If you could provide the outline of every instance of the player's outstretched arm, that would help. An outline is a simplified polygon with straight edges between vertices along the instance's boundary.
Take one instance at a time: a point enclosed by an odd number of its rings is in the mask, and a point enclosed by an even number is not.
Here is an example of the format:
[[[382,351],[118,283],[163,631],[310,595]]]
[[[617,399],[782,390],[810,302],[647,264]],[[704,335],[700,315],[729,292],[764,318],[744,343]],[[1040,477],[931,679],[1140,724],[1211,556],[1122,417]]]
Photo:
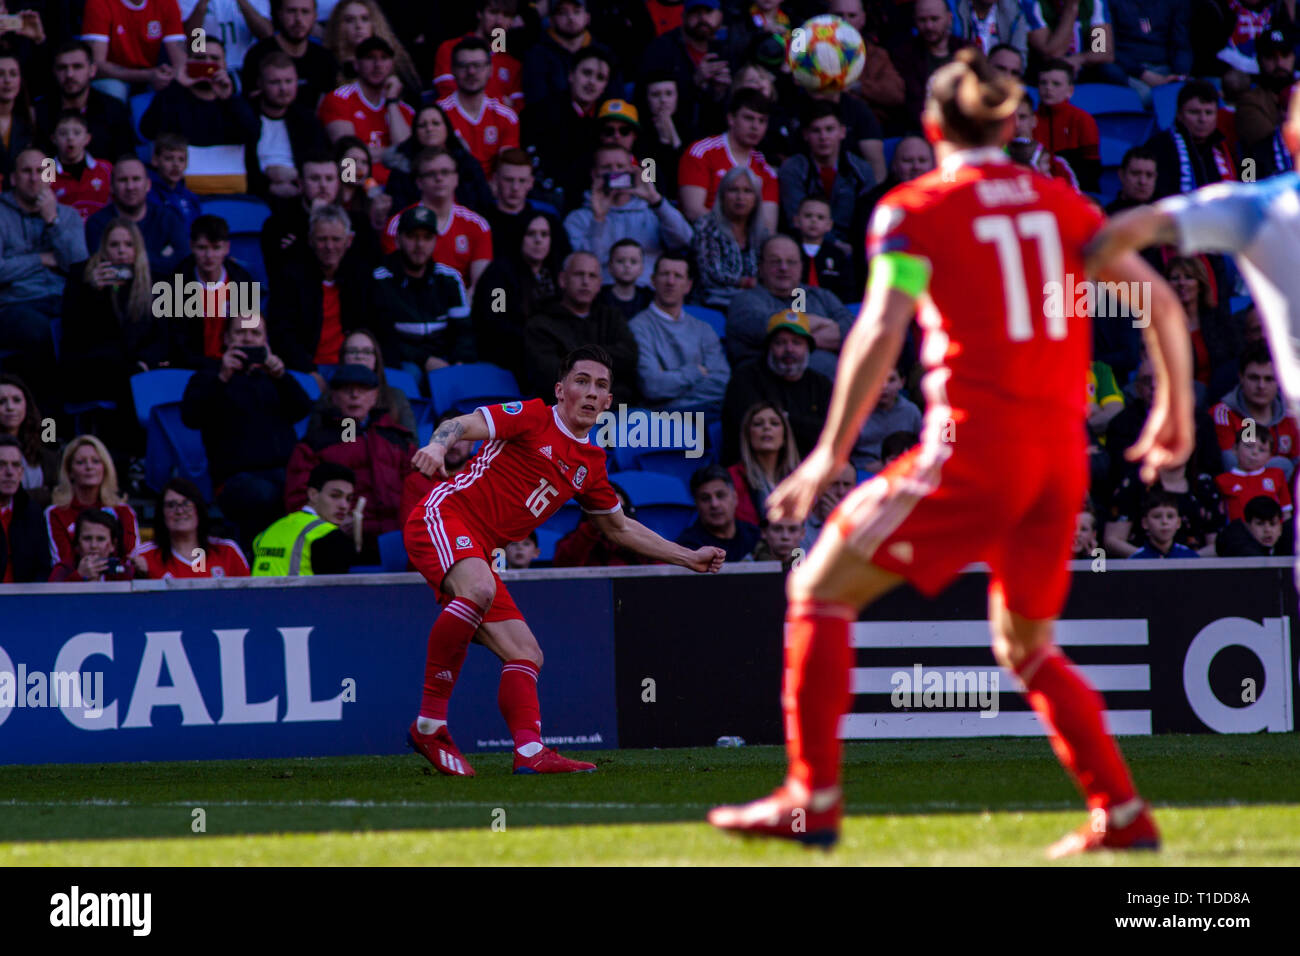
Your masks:
[[[847,461],[864,422],[877,401],[883,385],[900,352],[917,300],[929,282],[929,264],[923,260],[897,251],[875,256],[862,313],[846,338],[842,348],[826,423],[814,451],[768,496],[768,515],[776,520],[804,520],[819,497]]]
[[[713,547],[704,547],[692,550],[668,541],[650,529],[619,511],[606,514],[589,515],[598,529],[614,544],[650,558],[663,561],[703,573],[715,573],[720,570],[725,560],[725,550]]]
[[[1090,275],[1097,276],[1101,270],[1108,268],[1122,255],[1154,245],[1177,245],[1179,241],[1178,223],[1174,215],[1160,206],[1147,205],[1126,211],[1111,219],[1101,228],[1085,250],[1087,269]]]
[[[426,477],[447,477],[444,461],[447,448],[461,440],[477,441],[491,437],[486,419],[480,411],[476,410],[470,414],[447,420],[438,426],[428,444],[416,452],[412,459],[412,466]]]
[[[1148,485],[1155,481],[1158,469],[1183,464],[1192,453],[1195,441],[1193,419],[1194,398],[1192,389],[1193,371],[1190,341],[1184,311],[1171,288],[1137,253],[1129,251],[1099,271],[1098,278],[1124,290],[1136,287],[1148,290],[1145,296],[1146,313],[1140,320],[1154,372],[1155,389],[1147,422],[1137,441],[1126,453],[1127,460],[1142,462],[1141,477]]]

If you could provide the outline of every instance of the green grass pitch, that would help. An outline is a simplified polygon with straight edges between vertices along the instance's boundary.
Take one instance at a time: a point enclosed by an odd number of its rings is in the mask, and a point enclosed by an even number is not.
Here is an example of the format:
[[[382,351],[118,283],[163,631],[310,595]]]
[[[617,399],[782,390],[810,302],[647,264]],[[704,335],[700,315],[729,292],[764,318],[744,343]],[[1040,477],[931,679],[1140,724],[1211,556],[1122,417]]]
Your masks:
[[[779,842],[746,841],[713,831],[702,819],[709,806],[763,796],[779,781],[785,762],[780,747],[585,753],[600,766],[596,774],[561,777],[513,777],[508,755],[472,755],[478,778],[438,776],[417,756],[22,767],[0,767],[0,867],[19,865],[639,865],[764,864],[1043,865],[1043,847],[1086,820],[1081,801],[1042,738],[855,743],[846,747],[847,816],[841,845],[830,855]],[[1274,734],[1237,737],[1203,735],[1123,739],[1122,743],[1143,792],[1156,807],[1166,846],[1160,854],[1100,854],[1083,861],[1086,865],[1294,865],[1300,858],[1300,735]]]

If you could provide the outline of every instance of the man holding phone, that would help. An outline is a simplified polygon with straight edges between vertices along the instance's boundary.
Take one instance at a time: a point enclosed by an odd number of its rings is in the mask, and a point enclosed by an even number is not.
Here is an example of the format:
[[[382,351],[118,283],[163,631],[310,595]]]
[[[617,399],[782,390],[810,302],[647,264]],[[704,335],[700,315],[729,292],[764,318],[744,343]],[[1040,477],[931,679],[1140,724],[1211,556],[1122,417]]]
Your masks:
[[[659,254],[666,250],[686,250],[693,234],[690,225],[680,211],[662,196],[627,149],[614,145],[598,147],[594,156],[591,185],[583,206],[565,217],[565,229],[575,250],[592,252],[602,264],[602,282],[612,281],[607,268],[610,250],[617,241],[630,238],[640,243],[644,253],[641,283],[648,285]],[[636,120],[636,109],[620,100],[606,102],[601,109],[601,116],[610,115],[611,106],[618,106],[611,114]]]
[[[226,348],[219,364],[211,362],[190,379],[182,400],[182,421],[200,432],[208,458],[212,482],[221,511],[238,525],[240,546],[249,552],[255,535],[283,514],[285,466],[297,442],[294,424],[310,415],[312,401],[297,380],[286,372],[285,363],[269,350],[264,320],[260,315],[228,317],[223,339]]]

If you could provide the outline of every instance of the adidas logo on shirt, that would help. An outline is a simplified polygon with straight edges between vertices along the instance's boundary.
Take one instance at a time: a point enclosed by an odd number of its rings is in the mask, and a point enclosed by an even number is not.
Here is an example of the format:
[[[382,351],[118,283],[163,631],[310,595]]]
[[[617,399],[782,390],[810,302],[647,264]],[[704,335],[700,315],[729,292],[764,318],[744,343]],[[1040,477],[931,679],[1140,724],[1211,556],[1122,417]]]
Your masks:
[[[548,459],[552,459],[552,446],[548,445],[546,446],[542,446],[539,450],[542,455]]]

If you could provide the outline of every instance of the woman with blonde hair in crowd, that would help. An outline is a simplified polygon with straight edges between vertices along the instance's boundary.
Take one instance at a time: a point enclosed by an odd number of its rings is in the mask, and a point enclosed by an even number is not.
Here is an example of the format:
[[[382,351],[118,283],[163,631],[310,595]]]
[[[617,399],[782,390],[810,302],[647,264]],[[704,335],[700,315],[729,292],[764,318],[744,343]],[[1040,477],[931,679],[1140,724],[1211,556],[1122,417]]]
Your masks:
[[[73,536],[77,518],[83,512],[94,509],[111,512],[121,524],[124,554],[129,557],[136,551],[139,539],[139,524],[136,514],[119,491],[117,472],[107,448],[95,436],[81,435],[69,442],[64,451],[60,467],[59,482],[52,495],[52,503],[45,511],[46,530],[50,543],[52,563],[75,565]]]
[[[735,517],[737,521],[746,521],[758,526],[765,511],[766,499],[773,489],[800,465],[800,459],[788,417],[783,409],[769,401],[760,401],[751,406],[742,419],[740,435],[740,461],[728,469],[736,489],[738,501]]]

